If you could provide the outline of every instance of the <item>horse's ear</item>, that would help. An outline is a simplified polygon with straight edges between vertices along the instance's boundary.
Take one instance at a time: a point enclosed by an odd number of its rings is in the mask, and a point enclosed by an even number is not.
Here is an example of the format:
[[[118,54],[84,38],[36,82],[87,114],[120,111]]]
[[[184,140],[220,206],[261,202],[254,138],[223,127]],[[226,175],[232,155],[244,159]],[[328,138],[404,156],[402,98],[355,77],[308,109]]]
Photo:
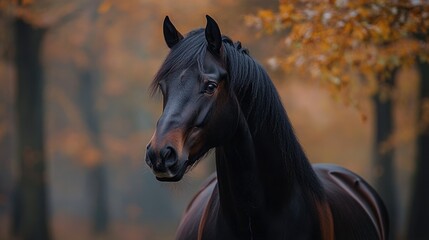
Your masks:
[[[166,43],[169,48],[171,48],[179,42],[179,41],[183,39],[183,36],[177,30],[170,20],[168,16],[166,16],[164,20],[163,27],[164,38]]]
[[[220,55],[220,51],[222,44],[222,38],[220,30],[218,25],[215,21],[214,19],[207,15],[206,16],[207,20],[207,24],[205,30],[205,35],[208,45],[208,49],[211,53],[216,55]]]

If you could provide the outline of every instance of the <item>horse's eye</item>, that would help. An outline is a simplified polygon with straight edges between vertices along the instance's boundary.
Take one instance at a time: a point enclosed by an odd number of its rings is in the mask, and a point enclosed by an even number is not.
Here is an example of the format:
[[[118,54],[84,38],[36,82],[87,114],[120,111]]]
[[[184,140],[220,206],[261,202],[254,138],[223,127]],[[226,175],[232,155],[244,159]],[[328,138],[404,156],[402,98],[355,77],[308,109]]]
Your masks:
[[[208,82],[205,87],[204,92],[207,94],[213,94],[217,87],[217,84],[214,82]]]

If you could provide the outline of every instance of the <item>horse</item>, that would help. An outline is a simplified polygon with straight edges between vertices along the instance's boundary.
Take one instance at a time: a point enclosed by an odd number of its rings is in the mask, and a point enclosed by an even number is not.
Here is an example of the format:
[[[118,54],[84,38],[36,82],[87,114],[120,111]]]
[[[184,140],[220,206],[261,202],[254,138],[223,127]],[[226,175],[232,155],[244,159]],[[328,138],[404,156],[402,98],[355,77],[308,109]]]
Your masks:
[[[211,176],[193,198],[185,211],[176,233],[176,239],[182,240],[241,239],[318,239],[324,240],[339,239],[388,239],[388,214],[382,200],[368,183],[358,175],[339,166],[327,164],[310,164],[295,134],[275,87],[264,69],[239,42],[234,42],[228,37],[221,34],[219,26],[213,18],[207,16],[206,27],[194,30],[183,36],[166,16],[163,25],[164,39],[170,51],[151,84],[152,94],[160,91],[163,97],[163,111],[156,125],[155,131],[147,147],[145,160],[158,181],[177,182],[211,150],[215,148],[216,173]]]

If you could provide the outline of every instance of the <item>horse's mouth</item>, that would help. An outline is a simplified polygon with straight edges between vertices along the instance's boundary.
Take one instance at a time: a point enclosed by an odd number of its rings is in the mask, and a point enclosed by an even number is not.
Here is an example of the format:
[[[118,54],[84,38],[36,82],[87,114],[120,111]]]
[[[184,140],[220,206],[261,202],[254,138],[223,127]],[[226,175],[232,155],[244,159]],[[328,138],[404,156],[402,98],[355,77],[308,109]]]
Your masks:
[[[172,177],[160,177],[156,176],[156,178],[158,181],[165,182],[176,182],[180,181],[183,177],[183,174],[182,176],[176,175]]]
[[[174,167],[164,172],[154,172],[155,176],[158,181],[167,182],[176,182],[180,181],[183,177],[200,159],[205,154],[199,154],[196,156],[189,156],[189,159],[184,161],[183,162],[182,164],[178,164]]]
[[[191,161],[187,160],[182,163],[182,164],[175,166],[175,167],[164,172],[154,172],[155,176],[158,181],[169,182],[176,182],[180,181],[188,170],[191,165],[188,163]]]

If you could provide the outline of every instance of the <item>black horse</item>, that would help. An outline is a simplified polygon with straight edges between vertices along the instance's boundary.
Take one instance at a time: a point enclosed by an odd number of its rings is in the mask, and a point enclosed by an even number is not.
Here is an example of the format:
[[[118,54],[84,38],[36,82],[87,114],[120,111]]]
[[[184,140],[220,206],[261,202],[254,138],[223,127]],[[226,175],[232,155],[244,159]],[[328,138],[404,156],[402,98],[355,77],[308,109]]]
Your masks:
[[[221,35],[218,25],[211,17],[207,16],[207,28],[195,30],[183,37],[166,16],[163,27],[165,40],[171,50],[152,83],[153,91],[160,90],[163,96],[163,112],[157,124],[156,130],[147,148],[146,161],[159,181],[179,181],[192,166],[212,148],[216,148],[216,172],[196,195],[185,212],[177,233],[177,239],[325,239],[363,240],[388,238],[388,214],[379,196],[361,177],[339,166],[320,164],[311,166],[296,137],[274,86],[266,72],[241,46],[240,42],[234,43],[227,37]]]

